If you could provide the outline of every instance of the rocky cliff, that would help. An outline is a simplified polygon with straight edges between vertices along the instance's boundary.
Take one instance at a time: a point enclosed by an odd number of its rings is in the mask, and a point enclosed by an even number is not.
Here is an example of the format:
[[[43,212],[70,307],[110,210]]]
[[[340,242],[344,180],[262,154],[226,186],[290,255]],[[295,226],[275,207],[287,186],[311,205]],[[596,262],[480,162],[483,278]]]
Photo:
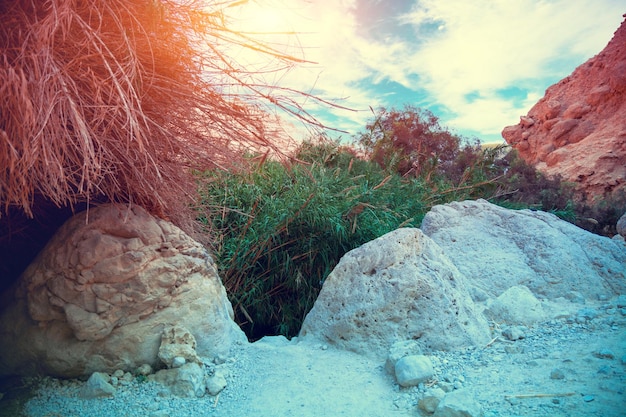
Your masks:
[[[545,95],[526,115],[521,117],[519,124],[506,127],[502,133],[503,137],[527,161],[549,175],[560,174],[564,180],[575,183],[582,197],[591,198],[606,197],[626,190],[626,19],[615,33],[613,38],[601,52],[580,66],[570,75],[547,89]]]

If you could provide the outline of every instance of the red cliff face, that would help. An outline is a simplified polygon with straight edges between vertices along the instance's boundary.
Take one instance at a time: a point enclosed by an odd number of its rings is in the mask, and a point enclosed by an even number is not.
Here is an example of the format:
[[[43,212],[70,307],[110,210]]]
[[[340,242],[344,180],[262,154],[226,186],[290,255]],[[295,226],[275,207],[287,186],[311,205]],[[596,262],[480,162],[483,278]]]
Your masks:
[[[626,19],[603,51],[580,66],[569,76],[547,89],[545,95],[526,115],[521,117],[519,124],[506,127],[501,135],[527,161],[549,175],[560,174],[565,181],[575,182],[582,196],[589,198],[601,198],[626,189]]]

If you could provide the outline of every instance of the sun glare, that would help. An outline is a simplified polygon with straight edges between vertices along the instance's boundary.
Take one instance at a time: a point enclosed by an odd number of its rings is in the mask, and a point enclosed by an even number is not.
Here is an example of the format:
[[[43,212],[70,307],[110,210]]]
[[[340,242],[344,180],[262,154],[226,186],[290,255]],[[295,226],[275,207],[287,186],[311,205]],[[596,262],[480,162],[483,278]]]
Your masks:
[[[262,1],[264,2],[250,1],[233,8],[234,23],[237,30],[243,33],[264,35],[290,33],[294,31],[292,24],[294,16],[290,16],[290,12],[285,4],[281,1]]]

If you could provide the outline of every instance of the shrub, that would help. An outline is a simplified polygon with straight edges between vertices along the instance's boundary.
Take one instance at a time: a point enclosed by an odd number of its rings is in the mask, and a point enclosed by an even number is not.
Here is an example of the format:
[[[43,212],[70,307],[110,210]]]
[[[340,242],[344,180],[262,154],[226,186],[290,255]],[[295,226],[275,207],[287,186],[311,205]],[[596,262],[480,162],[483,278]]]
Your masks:
[[[233,304],[237,320],[251,339],[278,333],[290,336],[297,334],[304,316],[311,308],[325,279],[346,252],[401,226],[418,226],[427,208],[423,202],[426,191],[419,182],[387,174],[375,164],[359,159],[351,152],[332,143],[320,145],[303,144],[296,156],[300,163],[284,163],[266,160],[243,171],[219,172],[204,172],[203,177],[201,219],[219,237],[213,250],[217,259],[223,281]]]

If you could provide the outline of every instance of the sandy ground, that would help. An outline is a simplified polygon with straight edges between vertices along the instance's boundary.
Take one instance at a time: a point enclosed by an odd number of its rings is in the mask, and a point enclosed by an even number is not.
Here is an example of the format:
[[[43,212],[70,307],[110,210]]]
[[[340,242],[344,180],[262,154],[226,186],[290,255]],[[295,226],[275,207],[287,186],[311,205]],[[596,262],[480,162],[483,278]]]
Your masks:
[[[228,385],[218,396],[188,399],[173,397],[150,383],[135,383],[119,389],[114,397],[94,400],[80,399],[78,395],[82,382],[46,380],[33,389],[16,394],[18,385],[0,387],[5,396],[0,401],[0,415],[57,416],[86,416],[139,415],[151,417],[198,416],[253,416],[257,417],[296,416],[427,416],[417,405],[426,388],[465,389],[480,403],[484,417],[517,416],[626,416],[626,311],[604,302],[576,306],[596,313],[594,318],[580,319],[574,314],[524,328],[524,338],[512,341],[500,335],[500,328],[494,323],[494,339],[491,344],[450,352],[425,352],[433,358],[435,373],[433,379],[417,387],[401,388],[384,368],[384,364],[353,353],[334,349],[322,343],[299,343],[279,337],[271,337],[237,348],[230,361],[221,366],[227,377]]]

